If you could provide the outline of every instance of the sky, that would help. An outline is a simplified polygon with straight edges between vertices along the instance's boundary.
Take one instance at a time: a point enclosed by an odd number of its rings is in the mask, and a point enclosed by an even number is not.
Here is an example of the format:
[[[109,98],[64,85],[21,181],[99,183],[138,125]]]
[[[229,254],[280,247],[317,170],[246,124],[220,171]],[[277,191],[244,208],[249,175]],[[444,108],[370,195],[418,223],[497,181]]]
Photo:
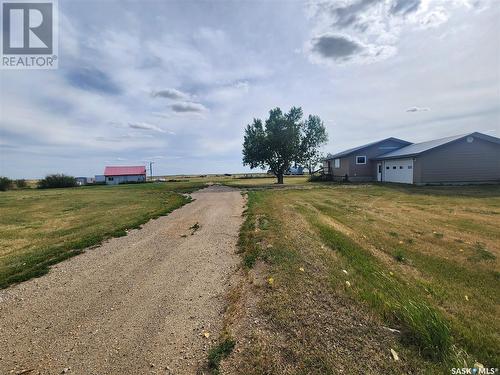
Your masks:
[[[272,108],[302,107],[305,115],[319,115],[328,130],[329,141],[321,150],[326,154],[389,137],[395,137],[414,142],[477,131],[500,138],[500,1],[447,0],[229,1],[99,1],[59,0],[59,45],[58,70],[0,70],[0,175],[16,178],[38,178],[50,173],[63,173],[76,176],[102,174],[105,165],[143,165],[152,160],[155,175],[246,172],[250,169],[241,165],[244,128],[256,118],[265,119]]]

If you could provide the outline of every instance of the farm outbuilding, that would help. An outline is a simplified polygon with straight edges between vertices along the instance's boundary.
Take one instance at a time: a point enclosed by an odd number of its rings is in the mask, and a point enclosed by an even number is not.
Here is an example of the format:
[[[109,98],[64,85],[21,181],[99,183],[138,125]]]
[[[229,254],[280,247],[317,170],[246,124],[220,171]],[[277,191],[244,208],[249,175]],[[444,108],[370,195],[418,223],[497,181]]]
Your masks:
[[[105,183],[106,179],[104,175],[95,175],[94,181],[96,182],[94,183],[100,184]]]
[[[146,181],[146,166],[106,166],[104,173],[106,184],[112,185],[126,183],[137,183]]]
[[[85,185],[89,183],[87,177],[76,177],[75,180],[76,180],[76,184],[79,186],[81,186]]]

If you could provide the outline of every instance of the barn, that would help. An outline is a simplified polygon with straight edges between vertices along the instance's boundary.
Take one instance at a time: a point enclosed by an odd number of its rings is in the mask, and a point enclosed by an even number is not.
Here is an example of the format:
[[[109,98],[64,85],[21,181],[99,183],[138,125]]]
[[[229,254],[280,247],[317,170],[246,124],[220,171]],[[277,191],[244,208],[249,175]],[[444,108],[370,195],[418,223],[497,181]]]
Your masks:
[[[106,184],[113,185],[125,183],[131,183],[146,182],[146,166],[106,166],[104,172],[105,180]]]

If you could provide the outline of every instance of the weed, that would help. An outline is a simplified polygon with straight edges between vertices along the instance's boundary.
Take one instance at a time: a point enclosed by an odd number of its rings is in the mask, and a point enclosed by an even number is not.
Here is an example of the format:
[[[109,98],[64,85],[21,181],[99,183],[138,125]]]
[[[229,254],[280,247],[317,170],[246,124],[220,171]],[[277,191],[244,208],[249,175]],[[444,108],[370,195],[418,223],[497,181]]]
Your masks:
[[[406,255],[403,250],[400,249],[396,251],[394,255],[394,259],[398,261],[399,262],[405,262],[407,258]]]
[[[450,355],[450,350],[452,342],[450,328],[448,324],[436,310],[424,303],[409,299],[400,304],[395,304],[396,317],[402,320],[403,324],[407,327],[408,332],[404,337],[405,341],[416,345],[421,348],[424,356],[437,360],[449,359]]]
[[[470,261],[476,262],[483,261],[492,261],[496,259],[496,256],[489,251],[485,246],[484,244],[480,242],[476,242],[471,250],[475,253],[467,259]]]
[[[219,368],[221,360],[227,357],[232,351],[235,345],[235,341],[231,339],[227,338],[216,346],[211,349],[208,354],[208,364],[209,368],[214,375],[219,374]]]
[[[258,220],[258,228],[262,230],[267,230],[269,227],[269,220],[265,217],[259,217]]]
[[[198,231],[201,227],[201,226],[197,221],[196,223],[192,225],[189,229],[191,230],[191,235],[194,235],[196,231]]]

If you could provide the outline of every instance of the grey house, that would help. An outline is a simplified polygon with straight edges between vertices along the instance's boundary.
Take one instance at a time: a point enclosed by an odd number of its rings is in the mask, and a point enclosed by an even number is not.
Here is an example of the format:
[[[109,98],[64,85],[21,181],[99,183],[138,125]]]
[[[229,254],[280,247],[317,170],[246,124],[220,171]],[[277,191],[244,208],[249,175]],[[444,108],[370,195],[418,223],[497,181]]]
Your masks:
[[[500,139],[480,133],[476,132],[414,144],[407,143],[390,151],[370,157],[370,152],[378,153],[378,145],[384,145],[385,140],[346,151],[332,156],[325,160],[324,166],[328,168],[333,164],[332,170],[328,169],[324,172],[334,176],[342,176],[342,173],[347,174],[350,181],[368,180],[384,182],[391,182],[417,184],[475,183],[492,182],[500,182]],[[365,164],[357,163],[362,161],[364,153],[368,159]],[[342,168],[343,159],[348,168]],[[356,163],[352,164],[353,156]],[[335,168],[336,164],[340,168]]]
[[[333,179],[338,180],[345,178],[346,175],[350,181],[360,182],[363,181],[373,181],[376,177],[375,171],[377,167],[377,161],[374,159],[379,156],[411,144],[412,143],[392,137],[343,151],[334,155],[330,155],[323,162],[324,173],[330,175]]]

